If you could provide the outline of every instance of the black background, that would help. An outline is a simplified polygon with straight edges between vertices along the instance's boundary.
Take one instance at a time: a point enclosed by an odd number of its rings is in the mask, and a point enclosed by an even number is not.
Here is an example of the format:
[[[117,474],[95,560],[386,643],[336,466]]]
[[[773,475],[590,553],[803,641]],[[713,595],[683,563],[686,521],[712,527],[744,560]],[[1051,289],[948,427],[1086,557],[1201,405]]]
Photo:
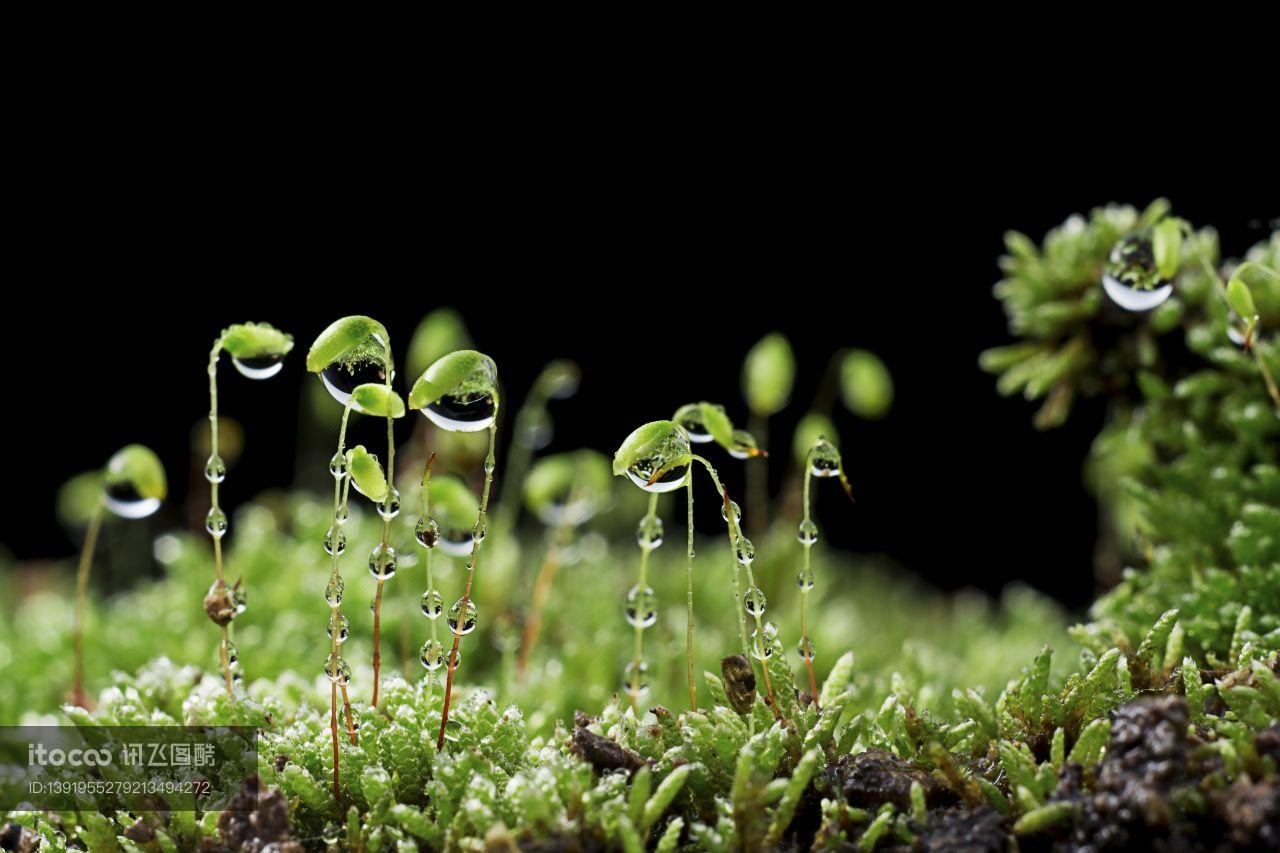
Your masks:
[[[252,181],[225,173],[135,182],[133,175],[88,163],[94,176],[70,190],[33,198],[15,235],[19,254],[6,326],[11,342],[6,364],[21,377],[2,419],[10,502],[0,517],[0,540],[21,558],[66,557],[76,545],[53,519],[57,486],[132,440],[153,446],[170,467],[174,494],[186,494],[189,430],[207,412],[206,361],[210,341],[225,324],[259,318],[292,332],[300,344],[280,378],[253,383],[223,369],[222,409],[245,424],[250,443],[223,496],[229,509],[264,488],[291,483],[294,435],[305,348],[328,321],[359,312],[383,320],[401,354],[417,321],[435,306],[452,305],[464,313],[478,348],[492,354],[517,401],[547,359],[568,356],[583,365],[580,395],[556,406],[556,450],[585,445],[610,453],[631,428],[697,398],[725,401],[735,418],[746,421],[737,386],[742,354],[764,333],[776,328],[790,335],[802,368],[793,400],[807,403],[832,352],[847,345],[870,348],[885,358],[896,380],[893,414],[877,424],[837,418],[859,503],[823,520],[832,541],[860,552],[883,552],[948,589],[972,585],[993,591],[1021,578],[1079,608],[1091,600],[1096,511],[1081,482],[1081,464],[1104,415],[1099,405],[1081,405],[1066,428],[1040,435],[1031,427],[1032,404],[999,398],[976,362],[981,349],[1009,341],[1001,308],[991,295],[1003,231],[1013,227],[1037,238],[1068,215],[1113,200],[1143,205],[1162,193],[1191,222],[1217,224],[1227,252],[1238,254],[1266,234],[1262,224],[1280,208],[1274,192],[1233,193],[1128,176],[1086,181],[1052,177],[1053,165],[1005,172],[888,162],[863,164],[877,181],[798,166],[760,175],[686,170],[674,175],[617,162],[567,173],[531,162],[509,164],[468,191],[466,176],[450,175],[448,194],[418,170],[400,187],[382,171],[345,182],[295,174],[279,183],[258,171]],[[774,426],[784,436],[804,406],[794,406]]]

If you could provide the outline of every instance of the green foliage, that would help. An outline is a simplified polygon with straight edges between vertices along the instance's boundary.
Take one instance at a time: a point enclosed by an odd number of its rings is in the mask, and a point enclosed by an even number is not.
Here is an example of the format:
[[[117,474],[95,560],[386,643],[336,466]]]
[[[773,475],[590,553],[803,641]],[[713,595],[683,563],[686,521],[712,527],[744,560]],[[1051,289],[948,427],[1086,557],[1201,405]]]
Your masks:
[[[346,452],[346,459],[352,482],[358,491],[374,502],[384,501],[387,496],[389,488],[385,472],[377,457],[367,451],[363,445],[358,445]]]
[[[399,418],[405,415],[405,407],[404,402],[398,394],[384,385],[373,383],[367,383],[356,387],[351,394],[351,408],[365,414],[384,417]]]
[[[219,341],[222,348],[234,358],[248,359],[287,355],[292,349],[294,344],[291,336],[276,329],[268,324],[251,322],[229,326],[223,331]]]
[[[788,340],[782,333],[775,332],[767,335],[754,345],[745,358],[742,376],[742,390],[749,407],[754,414],[763,417],[771,416],[785,408],[790,398],[796,370],[795,358]]]
[[[389,337],[384,326],[372,318],[361,315],[354,315],[337,320],[321,332],[308,352],[306,363],[308,371],[318,373],[333,363],[347,363],[364,356],[372,340],[378,347],[385,347]]]
[[[474,392],[490,394],[497,379],[496,365],[489,357],[473,350],[462,350],[450,353],[436,360],[416,380],[410,392],[409,407],[415,409],[422,409],[446,396],[458,396]]]

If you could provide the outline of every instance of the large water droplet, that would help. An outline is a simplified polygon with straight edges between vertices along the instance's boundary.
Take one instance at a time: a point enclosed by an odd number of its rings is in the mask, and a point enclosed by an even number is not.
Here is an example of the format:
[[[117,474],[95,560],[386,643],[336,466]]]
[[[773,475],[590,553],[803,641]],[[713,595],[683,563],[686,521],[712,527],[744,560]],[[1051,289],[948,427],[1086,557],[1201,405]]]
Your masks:
[[[494,393],[496,389],[496,368],[488,358],[482,358],[476,368],[453,392],[426,406],[422,411],[425,416],[440,428],[456,432],[474,432],[486,429],[492,425],[496,412]]]
[[[350,681],[351,669],[349,665],[341,655],[331,653],[328,657],[325,664],[324,671],[329,680],[335,683],[346,684]]]
[[[646,628],[654,624],[657,618],[656,599],[654,591],[651,587],[645,587],[633,586],[627,594],[624,613],[628,623],[635,627]]]
[[[345,454],[339,451],[330,459],[329,466],[329,470],[332,476],[336,479],[340,479],[346,475],[347,471],[347,464]]]
[[[753,561],[755,557],[755,549],[753,543],[744,536],[738,536],[736,542],[736,555],[738,562],[744,565],[750,565]]]
[[[345,533],[340,528],[330,527],[324,538],[324,548],[327,554],[334,555],[336,550],[337,556],[345,552],[347,541]]]
[[[258,380],[270,378],[279,373],[283,367],[285,354],[273,354],[263,356],[247,358],[240,358],[232,357],[232,362],[237,371],[247,378]]]
[[[334,639],[341,644],[347,640],[349,633],[349,621],[339,610],[331,610],[327,625],[327,632],[330,638]]]
[[[659,493],[670,492],[683,486],[689,467],[688,461],[674,466],[670,464],[673,460],[689,457],[691,450],[688,437],[682,429],[673,428],[664,438],[653,455],[634,464],[626,472],[629,479],[638,486],[648,492]]]
[[[742,513],[739,505],[735,501],[731,501],[727,504],[721,503],[721,513],[722,519],[728,522],[730,512],[732,512],[734,523],[740,522]]]
[[[641,695],[647,693],[649,688],[648,665],[642,661],[638,664],[638,677],[636,677],[637,669],[637,663],[633,661],[625,666],[623,675],[622,688],[629,696],[633,693],[633,680],[634,682],[634,694],[638,700]]]
[[[420,649],[420,662],[430,672],[434,672],[444,665],[447,652],[442,643],[436,640],[427,640]]]
[[[385,520],[391,520],[398,516],[400,509],[400,494],[398,490],[395,486],[390,486],[387,497],[384,501],[377,504],[377,511],[380,517]]]
[[[375,579],[385,580],[394,576],[397,569],[397,556],[393,546],[380,544],[370,552],[368,564],[370,572]]]
[[[841,461],[839,451],[831,442],[824,438],[820,438],[815,444],[812,450],[810,463],[812,476],[820,478],[838,477],[841,467]]]
[[[733,445],[728,449],[729,455],[736,459],[746,459],[759,454],[757,441],[751,433],[739,429],[732,432]]]
[[[421,598],[420,607],[424,615],[428,618],[434,620],[439,617],[443,609],[443,597],[439,591],[434,589],[424,592]]]
[[[819,530],[815,522],[811,519],[806,518],[799,523],[797,530],[797,540],[803,545],[810,546],[817,542],[819,535]]]
[[[664,537],[664,523],[662,519],[656,517],[650,518],[646,515],[639,523],[636,533],[637,544],[643,549],[652,551],[662,544]]]
[[[447,555],[455,557],[469,557],[473,547],[473,539],[470,531],[463,529],[445,528],[439,531],[438,548]]]
[[[429,549],[435,548],[440,539],[440,535],[438,523],[433,519],[422,517],[418,521],[415,527],[415,536],[420,545]]]
[[[709,443],[714,439],[705,426],[701,404],[694,403],[683,406],[675,413],[674,420],[685,432],[689,440],[694,443]],[[723,407],[715,406],[723,412]]]
[[[346,406],[354,389],[362,384],[385,384],[387,379],[385,368],[380,352],[376,357],[371,354],[377,351],[375,347],[370,347],[370,356],[362,358],[358,358],[349,363],[335,362],[324,368],[320,375],[322,382],[333,398],[341,405]]]
[[[766,609],[767,603],[765,593],[758,587],[753,587],[744,594],[744,608],[747,613],[754,616],[763,615]]]
[[[797,573],[797,585],[799,589],[805,592],[811,591],[815,585],[815,575],[812,568],[801,568]]]
[[[219,539],[223,537],[227,531],[228,523],[227,517],[224,511],[217,507],[213,507],[206,513],[206,529],[210,536]]]
[[[758,660],[764,661],[773,655],[777,649],[777,629],[770,623],[764,623],[763,632],[758,628],[752,632],[752,654]]]
[[[1117,242],[1111,251],[1102,279],[1104,290],[1117,305],[1131,312],[1144,312],[1156,308],[1171,296],[1173,288],[1172,283],[1162,278],[1157,268],[1150,229],[1144,229],[1127,235]]]
[[[139,519],[150,515],[160,508],[161,502],[159,498],[141,497],[131,483],[125,482],[107,483],[104,489],[104,503],[109,510],[118,516],[128,519]]]
[[[340,577],[331,578],[326,587],[325,596],[327,603],[332,607],[337,607],[341,604],[345,587],[345,581]]]
[[[815,646],[810,638],[806,637],[802,637],[798,643],[797,650],[802,660],[812,661],[816,654]]]
[[[227,473],[225,464],[221,457],[216,454],[212,454],[208,459],[204,471],[205,477],[208,482],[216,484],[224,481]]]
[[[473,601],[467,600],[465,616],[463,618],[463,600],[459,599],[449,608],[447,620],[450,628],[456,633],[464,635],[469,633],[475,629],[477,618],[477,609]]]

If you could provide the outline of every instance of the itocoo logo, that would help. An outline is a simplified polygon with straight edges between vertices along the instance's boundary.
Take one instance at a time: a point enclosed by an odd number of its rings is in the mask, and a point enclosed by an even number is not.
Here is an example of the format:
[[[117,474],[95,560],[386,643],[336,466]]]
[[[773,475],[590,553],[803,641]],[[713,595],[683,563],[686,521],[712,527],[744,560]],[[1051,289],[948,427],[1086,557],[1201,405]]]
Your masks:
[[[105,766],[112,764],[112,757],[109,750],[81,749],[62,750],[58,749],[48,749],[42,744],[28,744],[28,766],[70,766],[74,767],[91,766]]]

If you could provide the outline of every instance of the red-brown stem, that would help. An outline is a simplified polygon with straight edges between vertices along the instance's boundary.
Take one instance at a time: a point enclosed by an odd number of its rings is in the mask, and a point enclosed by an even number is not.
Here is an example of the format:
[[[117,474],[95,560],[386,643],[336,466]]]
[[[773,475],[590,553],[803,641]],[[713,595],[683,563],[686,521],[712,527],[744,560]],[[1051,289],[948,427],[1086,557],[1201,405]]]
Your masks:
[[[343,700],[344,713],[347,721],[348,732],[350,741],[352,745],[356,745],[358,741],[354,725],[353,716],[348,694],[347,685],[342,682],[341,689]]]
[[[380,649],[380,620],[384,582],[380,578],[376,585],[374,605],[373,644],[373,683],[371,704],[376,708],[378,704],[380,681],[381,656]]]

